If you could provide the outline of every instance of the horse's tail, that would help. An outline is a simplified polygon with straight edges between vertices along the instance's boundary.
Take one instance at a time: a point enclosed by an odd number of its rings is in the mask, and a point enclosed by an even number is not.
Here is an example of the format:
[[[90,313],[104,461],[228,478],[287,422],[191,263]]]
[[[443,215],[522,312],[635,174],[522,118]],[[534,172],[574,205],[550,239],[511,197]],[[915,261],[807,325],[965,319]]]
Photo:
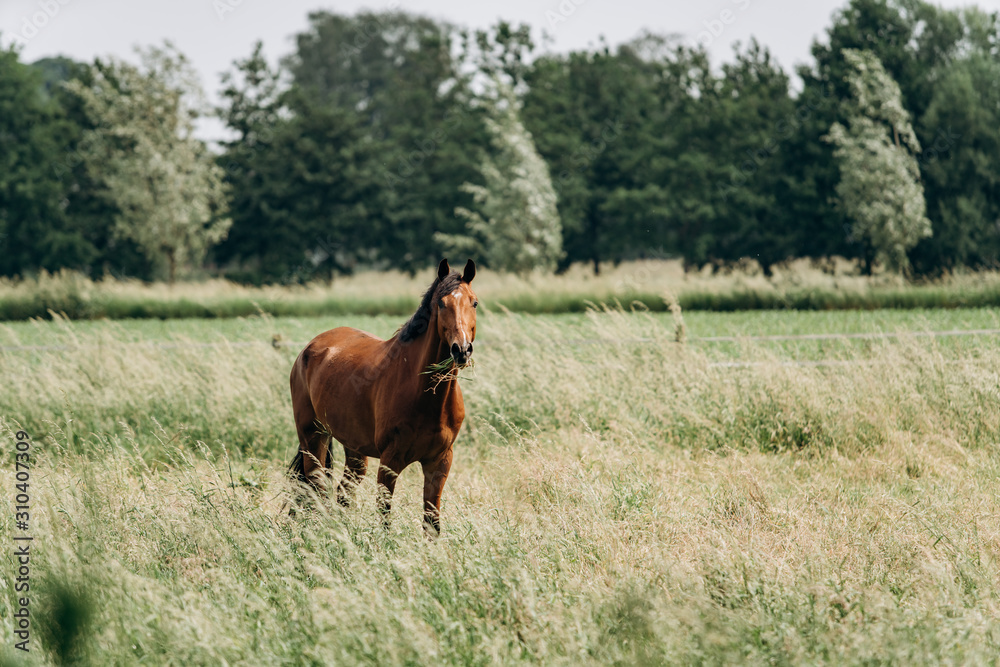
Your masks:
[[[300,353],[293,365],[290,377],[290,387],[295,420],[300,441],[300,445],[286,472],[290,480],[294,482],[307,483],[304,469],[303,448],[308,446],[308,431],[313,427],[316,416],[311,407],[306,386],[305,370],[309,362],[310,345],[307,345]]]
[[[287,472],[289,479],[295,482],[306,483],[306,479],[304,469],[303,455],[300,449],[294,457],[289,467]]]
[[[308,481],[304,472],[303,454],[301,450],[295,455],[287,471],[288,478],[299,490],[284,505],[282,511],[286,508],[290,517],[295,517],[297,513],[297,505],[304,498],[303,492]],[[329,463],[329,451],[327,458]]]

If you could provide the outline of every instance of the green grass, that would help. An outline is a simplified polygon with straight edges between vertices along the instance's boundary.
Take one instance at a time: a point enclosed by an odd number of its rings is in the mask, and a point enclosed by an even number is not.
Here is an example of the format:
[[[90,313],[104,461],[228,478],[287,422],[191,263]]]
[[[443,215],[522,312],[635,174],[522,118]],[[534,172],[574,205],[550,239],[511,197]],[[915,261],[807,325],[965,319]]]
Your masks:
[[[484,270],[474,286],[485,306],[528,314],[584,313],[596,304],[642,308],[654,312],[666,312],[671,297],[686,311],[800,310],[805,311],[1000,307],[1000,273],[990,272],[954,275],[934,281],[908,283],[897,277],[882,275],[871,277],[858,275],[857,268],[840,259],[826,272],[801,259],[765,278],[760,272],[685,272],[676,261],[641,261],[605,267],[601,276],[594,276],[581,266],[574,266],[564,275],[533,274],[526,276],[499,275]],[[18,321],[61,314],[71,319],[222,319],[260,315],[306,317],[364,315],[403,316],[412,312],[433,275],[430,270],[412,276],[396,273],[369,273],[303,286],[246,287],[220,280],[169,285],[110,280],[93,281],[70,271],[23,280],[0,280],[0,321]]]
[[[252,297],[230,296],[204,299],[183,297],[111,296],[97,300],[82,299],[73,294],[61,295],[40,294],[0,299],[0,320],[12,321],[49,317],[53,312],[74,319],[126,319],[235,318],[264,313],[274,316],[332,316],[378,314],[404,315],[414,310],[418,302],[416,294],[371,299],[330,296],[323,298],[290,295],[280,299],[256,299]],[[961,288],[917,285],[901,289],[874,289],[863,292],[843,292],[836,289],[820,288],[782,292],[767,288],[756,290],[736,290],[726,293],[695,290],[681,292],[677,300],[685,311],[803,310],[807,311],[1000,307],[1000,288],[992,286]],[[613,294],[598,292],[580,295],[536,293],[496,297],[496,304],[514,312],[534,314],[583,313],[596,304],[637,305],[654,312],[666,312],[667,304],[659,293],[625,291]]]
[[[403,316],[389,314],[297,317],[256,316],[216,320],[194,319],[145,319],[115,322],[96,320],[7,322],[0,325],[0,345],[29,345],[66,343],[82,337],[110,334],[117,341],[140,342],[158,341],[171,342],[195,340],[199,342],[242,341],[270,342],[276,334],[288,341],[306,342],[318,332],[337,326],[352,326],[386,337],[392,335],[410,313]],[[746,311],[734,313],[683,312],[688,334],[693,339],[724,336],[747,336],[868,333],[1000,328],[1000,310],[989,308],[923,309],[867,311]],[[483,303],[482,321],[517,321],[527,336],[537,335],[552,323],[558,327],[561,340],[592,338],[604,335],[631,338],[655,335],[674,328],[669,313],[636,313],[626,331],[601,332],[601,321],[585,314],[563,314],[539,318],[514,314],[508,318]],[[487,324],[478,339],[487,343],[496,337]]]
[[[1000,478],[1000,359],[996,337],[705,342],[705,336],[920,331],[997,327],[997,312],[989,309],[923,311],[684,313],[689,343],[677,344],[669,314],[607,312],[553,317],[487,312],[480,317],[475,369],[463,383],[468,415],[444,497],[444,538],[429,544],[419,530],[422,482],[417,466],[400,475],[391,529],[380,527],[372,478],[362,483],[355,508],[322,502],[291,520],[282,509],[289,492],[282,475],[295,447],[286,377],[298,347],[271,345],[274,336],[297,343],[341,323],[389,336],[403,318],[379,316],[8,323],[0,328],[0,347],[0,358],[0,429],[9,445],[14,428],[25,427],[37,443],[32,475],[33,652],[27,664],[574,664],[984,664],[995,660],[1000,642],[998,610]],[[13,532],[13,447],[0,457],[0,510],[5,536]],[[11,638],[11,549],[3,550],[0,631]],[[843,362],[824,366],[786,364],[804,359]],[[0,660],[16,659],[8,641]]]
[[[75,294],[57,295],[40,294],[23,297],[10,297],[0,301],[0,320],[20,320],[49,317],[53,312],[73,319],[128,319],[151,318],[161,319],[206,318],[211,319],[243,317],[264,313],[277,316],[304,316],[387,313],[401,315],[414,310],[418,298],[411,296],[369,300],[332,297],[307,299],[290,295],[287,299],[259,300],[249,297],[232,296],[203,299],[183,297],[161,298],[150,296],[117,295],[93,300],[80,298]]]

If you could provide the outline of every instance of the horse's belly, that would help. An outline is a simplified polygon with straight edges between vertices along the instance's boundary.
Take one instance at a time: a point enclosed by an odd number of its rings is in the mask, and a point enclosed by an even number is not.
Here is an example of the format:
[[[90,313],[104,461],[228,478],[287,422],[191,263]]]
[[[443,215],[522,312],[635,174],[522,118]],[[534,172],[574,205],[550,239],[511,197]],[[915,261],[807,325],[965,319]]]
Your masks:
[[[358,364],[354,355],[331,347],[327,352],[320,367],[311,384],[311,394],[316,415],[328,432],[345,447],[368,456],[378,456],[370,452],[374,450],[374,425],[372,399],[372,386],[374,379],[368,367]]]

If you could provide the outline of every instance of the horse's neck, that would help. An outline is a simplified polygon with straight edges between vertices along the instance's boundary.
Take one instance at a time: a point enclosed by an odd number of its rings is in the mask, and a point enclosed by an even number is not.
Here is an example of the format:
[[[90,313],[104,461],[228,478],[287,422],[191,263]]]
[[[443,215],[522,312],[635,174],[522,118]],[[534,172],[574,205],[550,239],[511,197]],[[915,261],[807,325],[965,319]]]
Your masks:
[[[450,376],[443,381],[432,372],[428,373],[428,367],[445,359],[451,354],[445,343],[438,334],[436,319],[432,319],[423,335],[410,343],[413,347],[415,354],[407,356],[408,372],[419,377],[422,393],[432,390],[432,395],[444,398],[449,394],[452,384],[457,381],[457,376]]]
[[[414,343],[416,344],[418,353],[415,355],[420,371],[426,370],[427,366],[434,364],[441,360],[437,358],[443,345],[435,326],[429,326],[427,330]]]

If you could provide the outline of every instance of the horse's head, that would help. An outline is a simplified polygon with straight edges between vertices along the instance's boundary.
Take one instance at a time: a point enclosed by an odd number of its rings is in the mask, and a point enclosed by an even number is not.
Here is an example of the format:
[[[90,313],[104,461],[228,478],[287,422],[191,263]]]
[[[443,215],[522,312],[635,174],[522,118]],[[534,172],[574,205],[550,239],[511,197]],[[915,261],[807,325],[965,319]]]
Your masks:
[[[454,289],[439,295],[436,305],[438,334],[447,346],[452,357],[458,365],[463,366],[468,363],[473,352],[473,343],[476,331],[476,311],[478,300],[470,285],[476,273],[475,263],[469,258],[462,275],[458,280],[452,280]],[[451,272],[447,260],[442,260],[439,266],[438,275],[439,280],[444,280]]]

